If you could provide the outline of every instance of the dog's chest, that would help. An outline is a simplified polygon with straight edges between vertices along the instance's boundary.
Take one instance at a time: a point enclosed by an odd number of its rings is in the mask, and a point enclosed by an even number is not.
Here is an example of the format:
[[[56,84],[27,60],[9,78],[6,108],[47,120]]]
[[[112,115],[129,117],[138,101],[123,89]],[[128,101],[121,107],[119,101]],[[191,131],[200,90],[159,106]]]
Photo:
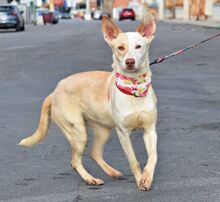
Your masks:
[[[115,121],[116,125],[119,125],[128,128],[132,130],[138,128],[144,128],[153,121],[155,120],[157,111],[156,106],[156,98],[152,88],[150,88],[148,93],[146,97],[136,97],[124,94],[121,92],[116,88],[114,88],[113,91],[111,99],[111,111],[114,122]]]

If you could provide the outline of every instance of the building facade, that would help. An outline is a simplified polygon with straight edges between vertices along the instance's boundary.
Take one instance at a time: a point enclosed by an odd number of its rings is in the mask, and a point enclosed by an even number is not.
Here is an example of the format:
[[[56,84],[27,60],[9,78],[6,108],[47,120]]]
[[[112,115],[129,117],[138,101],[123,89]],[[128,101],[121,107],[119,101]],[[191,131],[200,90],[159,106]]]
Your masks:
[[[7,0],[0,0],[0,5],[8,3],[7,2]]]

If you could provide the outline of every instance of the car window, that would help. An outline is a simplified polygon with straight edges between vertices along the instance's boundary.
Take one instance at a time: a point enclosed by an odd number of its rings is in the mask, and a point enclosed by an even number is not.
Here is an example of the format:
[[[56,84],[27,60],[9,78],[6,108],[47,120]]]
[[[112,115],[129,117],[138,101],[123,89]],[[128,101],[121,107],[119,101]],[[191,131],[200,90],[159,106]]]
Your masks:
[[[13,7],[9,6],[0,6],[0,12],[9,12],[13,10]]]
[[[77,3],[76,8],[77,9],[86,9],[86,4],[84,3]]]
[[[133,10],[131,9],[124,9],[124,11],[129,11],[129,12]]]

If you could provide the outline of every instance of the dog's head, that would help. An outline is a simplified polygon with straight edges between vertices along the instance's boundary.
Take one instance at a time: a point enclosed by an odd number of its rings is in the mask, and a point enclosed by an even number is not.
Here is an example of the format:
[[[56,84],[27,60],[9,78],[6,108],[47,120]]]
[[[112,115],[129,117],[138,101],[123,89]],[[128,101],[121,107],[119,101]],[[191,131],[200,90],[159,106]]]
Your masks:
[[[143,20],[140,25],[136,30],[136,32],[129,32],[123,33],[120,29],[112,20],[107,17],[103,16],[102,23],[102,29],[104,36],[104,38],[109,45],[112,49],[113,53],[113,59],[114,63],[113,64],[117,71],[128,72],[140,72],[145,68],[149,66],[149,57],[148,59],[149,46],[154,37],[155,29],[156,31],[156,26],[154,18],[152,14],[148,13]]]

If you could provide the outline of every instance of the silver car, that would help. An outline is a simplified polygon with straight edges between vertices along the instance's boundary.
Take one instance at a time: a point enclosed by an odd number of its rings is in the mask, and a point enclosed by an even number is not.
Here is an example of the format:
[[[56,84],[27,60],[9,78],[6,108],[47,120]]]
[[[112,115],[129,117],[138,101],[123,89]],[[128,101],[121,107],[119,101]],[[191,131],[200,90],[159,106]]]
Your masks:
[[[25,25],[24,20],[22,16],[22,11],[21,13],[15,5],[0,5],[0,29],[10,29],[14,28],[17,31],[24,31],[25,29]]]

